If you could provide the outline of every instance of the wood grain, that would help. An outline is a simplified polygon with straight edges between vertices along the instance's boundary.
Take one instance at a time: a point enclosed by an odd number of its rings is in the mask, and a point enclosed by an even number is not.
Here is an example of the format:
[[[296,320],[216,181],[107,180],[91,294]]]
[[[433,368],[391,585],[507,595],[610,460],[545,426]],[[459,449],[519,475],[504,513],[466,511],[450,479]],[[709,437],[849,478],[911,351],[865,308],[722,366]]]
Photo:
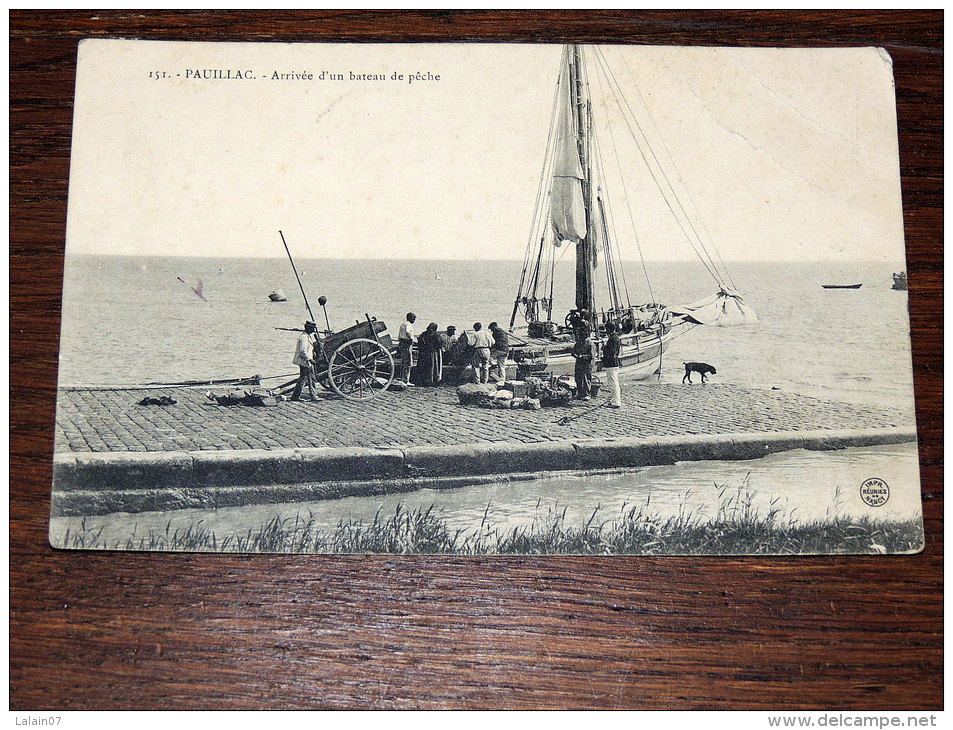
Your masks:
[[[11,648],[10,693],[12,709],[203,708],[562,708],[937,709],[942,707],[942,12],[763,12],[499,11],[121,12],[11,12],[11,341]],[[715,559],[492,559],[369,557],[281,557],[55,552],[46,543],[73,88],[77,42],[86,37],[216,40],[601,42],[668,44],[886,47],[895,61],[917,407],[927,540],[923,555],[887,558]]]

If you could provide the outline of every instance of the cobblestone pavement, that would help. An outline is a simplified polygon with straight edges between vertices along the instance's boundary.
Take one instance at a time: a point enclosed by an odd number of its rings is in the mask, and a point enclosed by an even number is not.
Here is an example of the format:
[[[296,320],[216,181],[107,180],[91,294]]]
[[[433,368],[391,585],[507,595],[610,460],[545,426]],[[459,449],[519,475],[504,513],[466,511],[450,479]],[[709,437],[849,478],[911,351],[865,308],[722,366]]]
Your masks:
[[[267,407],[220,406],[206,399],[201,388],[107,390],[90,388],[60,390],[56,426],[56,450],[77,452],[142,451],[183,451],[309,447],[454,445],[493,442],[542,442],[567,440],[851,428],[872,428],[913,425],[901,411],[829,401],[785,392],[747,389],[731,385],[688,385],[631,383],[623,385],[623,409],[608,409],[605,398],[537,411],[483,409],[459,405],[453,388],[414,388],[402,393],[386,393],[370,401],[354,402],[327,395],[317,402],[284,402]],[[170,395],[179,402],[170,406],[138,406],[144,396]]]

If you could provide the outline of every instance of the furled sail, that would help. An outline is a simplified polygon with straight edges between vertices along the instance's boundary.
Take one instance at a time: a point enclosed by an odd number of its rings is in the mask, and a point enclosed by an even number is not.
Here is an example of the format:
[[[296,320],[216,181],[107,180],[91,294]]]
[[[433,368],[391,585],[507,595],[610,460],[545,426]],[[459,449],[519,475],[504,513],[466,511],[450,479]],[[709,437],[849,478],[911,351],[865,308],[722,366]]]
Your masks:
[[[722,288],[718,293],[704,299],[688,305],[668,307],[670,312],[697,324],[727,327],[753,324],[758,322],[758,317],[754,310],[745,303],[741,295],[735,290],[728,288]]]
[[[558,247],[563,241],[577,242],[585,237],[587,232],[585,206],[582,183],[585,178],[580,159],[574,118],[572,112],[572,104],[569,94],[568,66],[563,66],[560,87],[560,112],[557,134],[551,191],[551,221],[555,236],[554,242]]]

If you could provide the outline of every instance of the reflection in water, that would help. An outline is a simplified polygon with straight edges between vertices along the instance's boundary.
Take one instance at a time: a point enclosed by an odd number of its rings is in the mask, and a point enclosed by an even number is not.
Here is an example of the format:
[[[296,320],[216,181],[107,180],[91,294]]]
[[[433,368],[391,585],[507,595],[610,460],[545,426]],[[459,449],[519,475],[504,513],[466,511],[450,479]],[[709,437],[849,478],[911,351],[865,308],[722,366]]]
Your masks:
[[[427,509],[431,504],[452,529],[476,530],[485,518],[489,526],[501,532],[527,525],[554,512],[565,513],[568,525],[582,525],[594,515],[597,522],[613,521],[625,506],[647,505],[649,511],[666,517],[688,511],[703,518],[716,517],[720,504],[733,497],[750,493],[752,506],[763,515],[778,507],[782,516],[804,522],[836,516],[900,519],[918,516],[921,511],[917,450],[915,444],[849,449],[833,452],[792,451],[750,461],[691,462],[598,475],[559,475],[549,478],[478,485],[449,490],[422,489],[416,492],[379,497],[360,497],[305,503],[272,504],[204,510],[109,515],[85,518],[87,529],[102,530],[106,539],[127,537],[134,524],[138,535],[186,527],[200,521],[220,538],[253,530],[275,517],[314,519],[318,527],[333,528],[342,520],[372,521],[376,512],[390,516],[398,506]],[[860,484],[873,476],[888,483],[891,495],[882,507],[869,507],[860,497]],[[68,527],[74,531],[80,526],[81,518],[53,518],[50,532],[63,535]]]

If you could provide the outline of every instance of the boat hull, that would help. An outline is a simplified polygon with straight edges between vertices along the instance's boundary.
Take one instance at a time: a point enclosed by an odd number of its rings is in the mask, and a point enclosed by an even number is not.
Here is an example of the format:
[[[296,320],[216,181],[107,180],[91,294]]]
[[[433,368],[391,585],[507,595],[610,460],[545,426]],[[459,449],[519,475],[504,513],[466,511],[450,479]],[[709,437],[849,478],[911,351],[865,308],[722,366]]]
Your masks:
[[[622,337],[622,353],[620,357],[621,365],[619,375],[629,380],[640,380],[647,379],[659,373],[665,353],[674,335],[674,329],[667,329],[661,334],[644,333]],[[570,346],[563,344],[562,348],[554,352],[551,345],[549,354],[545,359],[545,372],[556,376],[573,375],[575,370],[575,361],[570,352]],[[511,379],[517,377],[519,364],[508,359],[506,368],[507,378]],[[603,370],[601,363],[597,362],[593,372],[599,372]],[[512,354],[518,353],[520,346],[512,348]]]
[[[619,370],[620,377],[624,377],[629,380],[642,380],[647,379],[658,374],[661,368],[658,348],[655,348],[655,353],[641,357],[622,358],[622,366]],[[575,359],[570,356],[553,358],[548,362],[546,371],[556,376],[573,375],[575,371]],[[517,367],[514,362],[510,371],[511,364],[507,363],[507,378],[516,376]],[[668,346],[668,342],[664,342],[661,349],[663,355]],[[594,372],[601,372],[605,370],[600,365],[594,368]]]
[[[844,289],[855,290],[861,288],[862,284],[858,283],[859,284],[845,285],[822,285],[822,288],[827,289]]]

